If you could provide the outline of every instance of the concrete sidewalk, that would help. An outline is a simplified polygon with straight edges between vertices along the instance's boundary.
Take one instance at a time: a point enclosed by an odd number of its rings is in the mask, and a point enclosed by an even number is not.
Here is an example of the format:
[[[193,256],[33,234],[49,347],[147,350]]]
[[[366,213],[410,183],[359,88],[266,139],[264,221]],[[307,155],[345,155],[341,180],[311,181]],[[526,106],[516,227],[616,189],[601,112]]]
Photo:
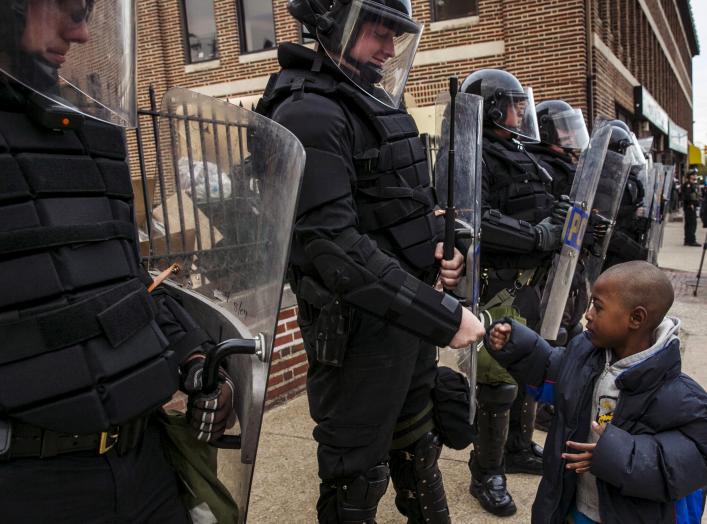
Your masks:
[[[319,480],[317,476],[316,445],[312,437],[313,424],[308,413],[306,394],[266,413],[256,467],[248,521],[257,524],[316,523],[315,509]],[[684,371],[707,388],[707,315],[707,277],[697,298],[693,297],[689,284],[696,274],[702,252],[699,248],[682,246],[682,223],[667,223],[663,247],[659,255],[660,266],[668,270],[678,295],[671,314],[680,317],[683,322],[682,337],[684,344]],[[468,493],[469,475],[467,464],[468,450],[460,452],[444,449],[440,466],[442,470],[453,521],[460,524],[509,523],[530,523],[530,509],[540,478],[526,475],[512,475],[508,477],[509,488],[519,509],[515,516],[503,519],[486,514]],[[391,485],[379,506],[378,524],[401,524],[406,521],[397,513],[394,504],[394,491]],[[546,435],[536,431],[536,440],[542,444]],[[705,229],[698,229],[698,239],[704,238]]]

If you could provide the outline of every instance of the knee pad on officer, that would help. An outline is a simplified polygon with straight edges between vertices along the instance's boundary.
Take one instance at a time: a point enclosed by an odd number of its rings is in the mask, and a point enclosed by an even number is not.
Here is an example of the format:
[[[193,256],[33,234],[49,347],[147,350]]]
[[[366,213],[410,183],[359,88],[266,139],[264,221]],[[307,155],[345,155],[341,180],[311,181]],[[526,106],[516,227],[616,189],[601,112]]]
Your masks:
[[[432,524],[449,524],[451,521],[441,472],[438,465],[438,461],[442,448],[442,442],[437,432],[433,430],[425,434],[413,444],[404,450],[395,450],[391,452],[391,468],[396,494],[396,505],[401,513],[407,517],[409,522],[428,522]]]
[[[378,503],[385,493],[389,482],[390,472],[388,464],[378,464],[359,476],[349,481],[336,483],[337,514],[341,524],[370,524],[374,523]]]
[[[494,385],[480,384],[478,390],[478,401],[481,408],[487,410],[498,411],[502,411],[510,409],[517,395],[518,389],[517,385],[513,384],[498,384]]]

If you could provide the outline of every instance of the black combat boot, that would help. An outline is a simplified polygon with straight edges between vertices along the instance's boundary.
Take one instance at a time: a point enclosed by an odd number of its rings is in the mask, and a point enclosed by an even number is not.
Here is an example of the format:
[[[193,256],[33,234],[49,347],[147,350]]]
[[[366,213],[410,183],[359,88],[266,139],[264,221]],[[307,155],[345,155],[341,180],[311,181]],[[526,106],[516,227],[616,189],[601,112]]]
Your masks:
[[[510,429],[505,449],[505,459],[506,473],[523,473],[537,475],[543,475],[543,451],[541,447],[532,441],[533,431],[535,426],[537,403],[532,397],[519,393],[511,409]]]
[[[474,445],[474,451],[471,455],[469,464],[472,475],[470,487],[470,494],[477,499],[483,508],[488,512],[498,516],[510,516],[516,513],[516,507],[511,495],[507,490],[503,456],[505,443],[508,433],[509,409],[515,395],[515,385],[505,385],[493,387],[482,385],[479,389],[479,410],[477,414],[478,435]]]

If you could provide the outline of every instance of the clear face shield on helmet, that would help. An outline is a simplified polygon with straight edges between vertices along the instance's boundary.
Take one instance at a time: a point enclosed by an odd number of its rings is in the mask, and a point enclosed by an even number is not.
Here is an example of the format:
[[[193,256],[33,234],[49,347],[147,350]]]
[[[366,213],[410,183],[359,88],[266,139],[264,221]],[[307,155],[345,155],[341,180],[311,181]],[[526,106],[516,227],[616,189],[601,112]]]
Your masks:
[[[4,10],[5,14],[10,10],[12,19],[0,23],[0,40],[4,45],[0,52],[0,71],[31,90],[69,109],[90,117],[123,127],[133,127],[136,122],[136,45],[135,0],[11,0],[12,6]]]
[[[553,144],[567,150],[582,150],[587,147],[590,139],[586,124],[581,109],[572,109],[551,115],[547,115],[542,118],[548,120],[555,131]]]
[[[495,107],[496,111],[491,110],[489,114],[493,123],[500,128],[510,132],[516,135],[525,141],[536,142],[540,141],[539,129],[532,88],[525,88],[522,92],[514,91],[504,91],[498,94],[495,98]]]
[[[409,16],[409,2],[398,2],[407,12],[393,8],[371,0],[353,0],[339,3],[329,14],[333,22],[326,30],[321,27],[317,27],[317,38],[322,47],[337,66],[353,83],[366,93],[385,105],[397,109],[400,104],[409,73],[422,35],[423,25],[416,22]]]

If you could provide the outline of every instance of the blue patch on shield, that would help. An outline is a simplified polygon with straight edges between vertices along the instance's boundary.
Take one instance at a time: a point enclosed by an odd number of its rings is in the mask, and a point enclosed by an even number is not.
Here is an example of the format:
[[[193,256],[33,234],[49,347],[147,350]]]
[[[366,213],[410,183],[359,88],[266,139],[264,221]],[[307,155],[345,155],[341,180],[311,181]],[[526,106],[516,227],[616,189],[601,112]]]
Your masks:
[[[563,241],[564,244],[578,251],[581,249],[582,240],[581,234],[584,230],[589,218],[589,213],[583,209],[576,207],[572,207],[569,213],[569,225],[566,229]]]

